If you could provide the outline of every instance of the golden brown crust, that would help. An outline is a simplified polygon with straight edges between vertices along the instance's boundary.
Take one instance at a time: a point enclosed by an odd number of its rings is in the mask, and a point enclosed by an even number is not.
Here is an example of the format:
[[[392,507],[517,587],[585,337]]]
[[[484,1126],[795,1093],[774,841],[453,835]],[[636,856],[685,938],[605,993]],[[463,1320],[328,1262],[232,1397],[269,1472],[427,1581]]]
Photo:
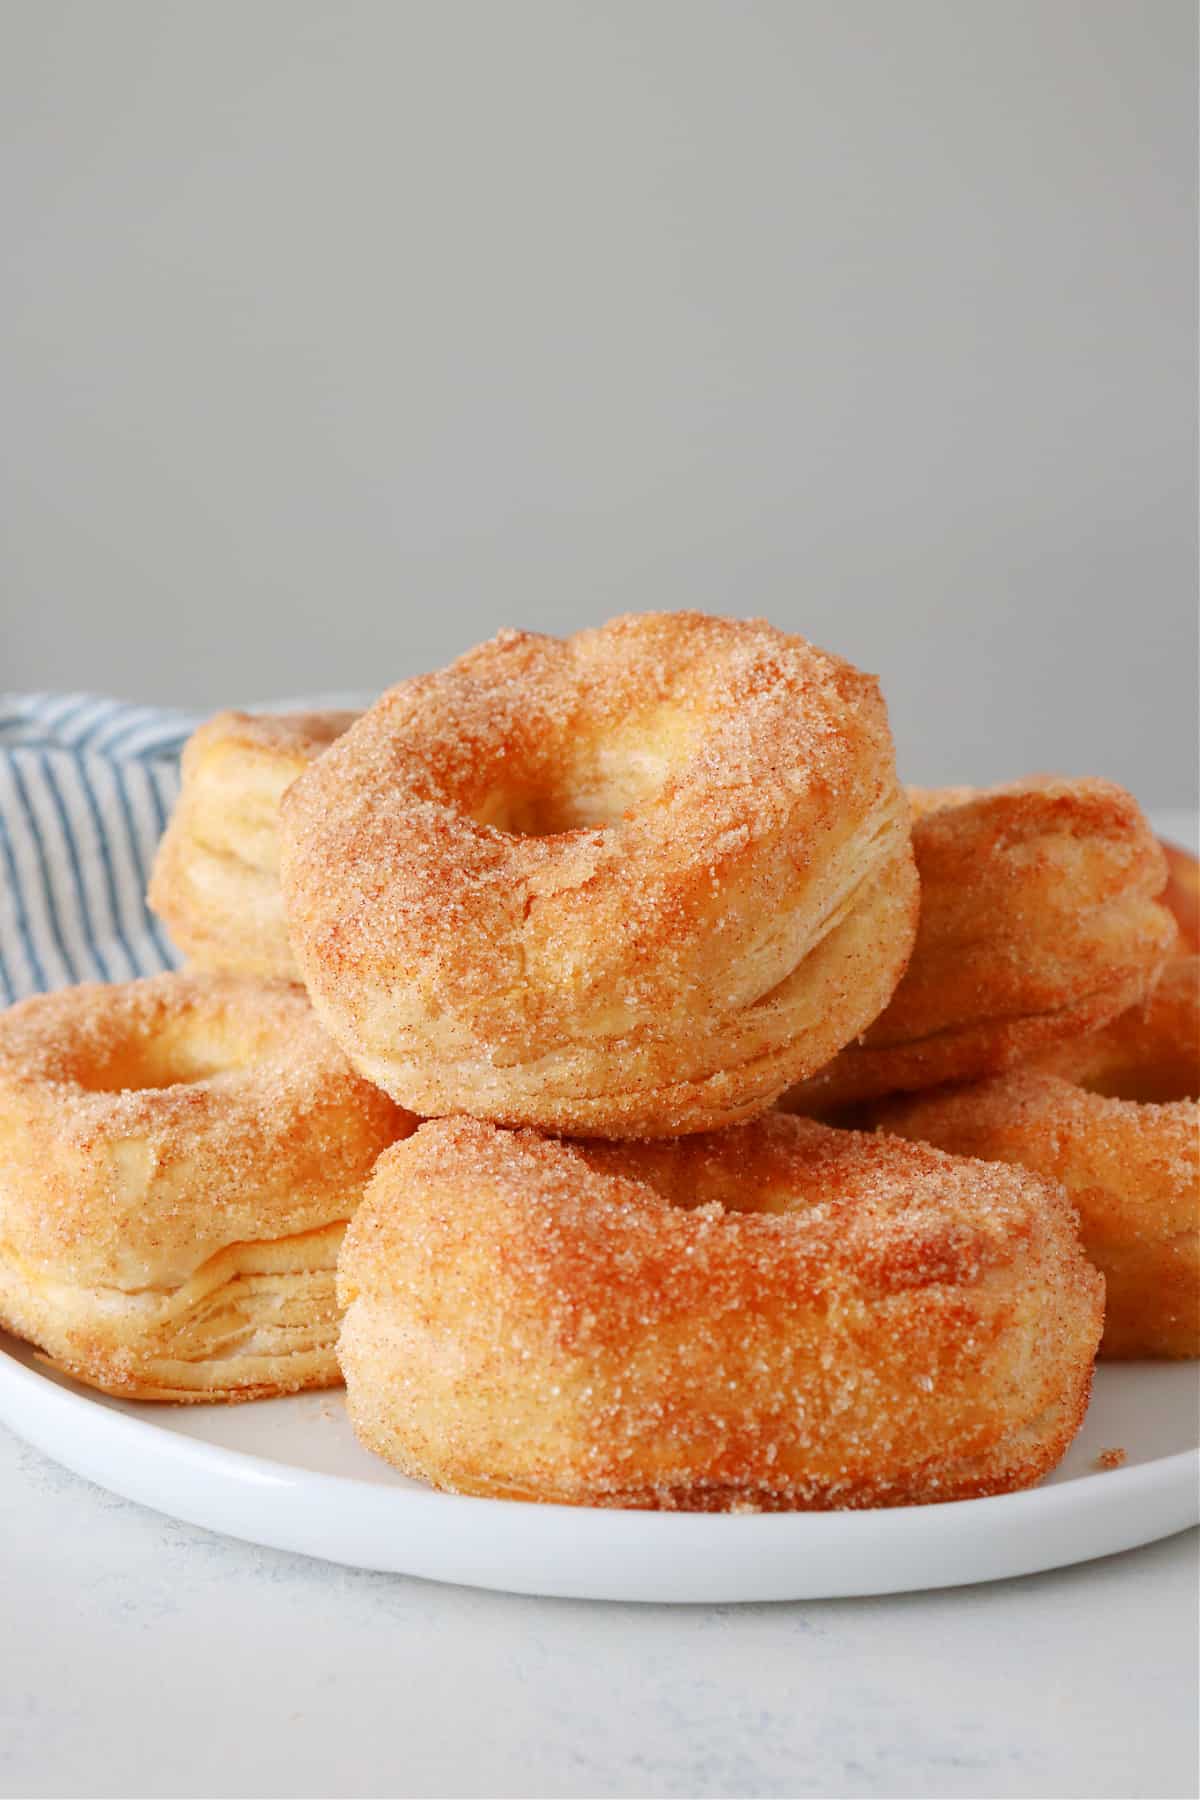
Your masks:
[[[1160,838],[1160,844],[1166,858],[1168,873],[1167,885],[1162,897],[1163,903],[1174,916],[1179,928],[1179,950],[1184,953],[1200,953],[1200,864],[1191,853]]]
[[[183,752],[181,794],[157,853],[147,897],[179,947],[197,967],[296,981],[298,976],[289,946],[279,883],[278,812],[280,798],[291,782],[347,728],[357,715],[343,710],[256,716],[228,710],[208,721],[191,736]]]
[[[939,1091],[878,1109],[882,1128],[956,1152],[1019,1165],[1065,1182],[1079,1211],[1085,1250],[1107,1279],[1107,1317],[1101,1354],[1107,1358],[1194,1357],[1200,1354],[1200,1009],[1200,957],[1175,958],[1147,1000],[1095,1034],[1062,1045],[1034,1065],[985,1082]]]
[[[1140,1000],[1175,946],[1172,917],[1159,902],[1167,876],[1163,855],[1135,801],[1123,789],[1103,780],[1036,777],[988,790],[909,790],[914,813],[913,843],[922,891],[917,941],[906,973],[885,1011],[856,1042],[781,1102],[785,1109],[821,1115],[860,1101],[998,1072],[1074,1035],[1095,1029]]]
[[[416,1123],[353,1073],[296,988],[231,976],[168,974],[117,986],[88,985],[26,1000],[0,1016],[0,1323],[38,1344],[64,1369],[92,1385],[133,1398],[212,1400],[289,1391],[336,1381],[334,1275],[338,1244],[378,1152]]]
[[[342,1248],[338,1290],[347,1310],[339,1349],[354,1427],[365,1444],[409,1473],[455,1491],[582,1504],[703,1510],[855,1507],[917,1503],[1005,1491],[1034,1482],[1059,1460],[1083,1418],[1102,1318],[1102,1283],[1078,1250],[1074,1216],[1061,1190],[1025,1173],[948,1158],[923,1148],[773,1114],[718,1134],[650,1144],[564,1143],[464,1119],[435,1121],[383,1156]]]
[[[678,613],[626,616],[567,640],[506,631],[441,672],[394,687],[291,788],[282,807],[283,881],[293,947],[316,1010],[363,1073],[419,1113],[459,1113],[593,1136],[669,1135],[725,1124],[766,1107],[797,1074],[818,1066],[880,1010],[900,975],[914,932],[915,891],[906,800],[897,784],[885,710],[874,679],[765,624]]]

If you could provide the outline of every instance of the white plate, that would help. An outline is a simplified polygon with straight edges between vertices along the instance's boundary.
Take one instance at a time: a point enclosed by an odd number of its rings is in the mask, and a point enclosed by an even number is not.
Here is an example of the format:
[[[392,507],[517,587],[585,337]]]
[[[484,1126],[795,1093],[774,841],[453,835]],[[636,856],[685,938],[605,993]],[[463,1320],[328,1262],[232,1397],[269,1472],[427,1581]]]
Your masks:
[[[112,1491],[187,1521],[240,1538],[341,1563],[523,1593],[652,1602],[762,1601],[886,1593],[996,1579],[1070,1564],[1137,1546],[1186,1528],[1200,1519],[1200,1455],[1196,1448],[1200,1379],[1198,1365],[1128,1364],[1100,1369],[1086,1424],[1060,1469],[1036,1490],[997,1498],[874,1512],[714,1516],[571,1508],[446,1496],[405,1479],[356,1445],[339,1392],[229,1407],[161,1407],[117,1402],[83,1389],[45,1369],[27,1347],[0,1337],[0,1420],[48,1455]],[[1127,1454],[1123,1467],[1096,1472],[1098,1453],[1119,1447]]]
[[[1127,1364],[1099,1369],[1086,1424],[1058,1471],[1036,1490],[992,1499],[875,1512],[717,1516],[565,1508],[444,1496],[402,1477],[356,1445],[338,1392],[232,1407],[159,1407],[117,1402],[76,1386],[45,1368],[27,1347],[0,1333],[0,1421],[52,1458],[112,1491],[191,1523],[254,1542],[358,1566],[522,1593],[617,1600],[694,1602],[804,1599],[905,1591],[1003,1578],[1064,1566],[1152,1542],[1200,1521],[1200,1369],[1197,1365]],[[1156,815],[1155,828],[1195,849],[1198,828],[1192,814]],[[1122,1468],[1096,1472],[1098,1453],[1117,1447],[1127,1454]]]

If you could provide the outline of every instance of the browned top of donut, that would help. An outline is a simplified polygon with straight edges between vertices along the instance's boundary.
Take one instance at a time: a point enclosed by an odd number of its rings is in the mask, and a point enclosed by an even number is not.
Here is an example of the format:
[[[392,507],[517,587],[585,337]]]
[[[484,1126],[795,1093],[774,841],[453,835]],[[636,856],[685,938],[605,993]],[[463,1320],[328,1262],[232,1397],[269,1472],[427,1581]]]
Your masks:
[[[1154,1103],[1200,1098],[1200,954],[1173,958],[1145,1000],[1124,1012],[1100,1030],[1073,1038],[1038,1058],[1032,1066],[1044,1072],[1060,1076],[1089,1090],[1112,1098]]]
[[[218,745],[253,754],[277,755],[303,763],[320,754],[360,716],[353,710],[315,710],[276,714],[225,710],[205,721],[189,738],[184,754],[196,758]]]
[[[317,968],[330,986],[367,974],[369,986],[395,981],[398,970],[456,998],[557,989],[561,994],[623,982],[627,992],[695,977],[671,964],[672,949],[710,925],[715,893],[753,860],[769,833],[787,829],[792,882],[809,859],[826,856],[876,807],[894,779],[891,740],[876,680],[764,622],[664,613],[631,615],[565,640],[508,630],[438,673],[403,682],[384,695],[289,791],[283,805],[284,884],[293,945],[309,982]],[[764,909],[778,897],[764,885]]]
[[[832,1295],[880,1296],[940,1284],[967,1286],[1047,1245],[1046,1232],[1074,1253],[1072,1214],[1061,1190],[1020,1169],[959,1159],[898,1139],[832,1130],[809,1120],[772,1112],[724,1131],[661,1143],[574,1144],[460,1118],[428,1122],[381,1161],[367,1202],[351,1226],[341,1261],[343,1299],[385,1296],[395,1284],[436,1279],[436,1266],[470,1242],[481,1207],[492,1232],[503,1214],[504,1283],[522,1294],[560,1339],[597,1342],[662,1323],[664,1312],[695,1319],[731,1308]]]
[[[1200,1109],[1194,1099],[1145,1100],[1091,1089],[1035,1068],[1021,1067],[979,1082],[948,1086],[879,1107],[880,1128],[935,1143],[962,1157],[1003,1158],[1063,1182],[1079,1197],[1090,1245],[1102,1267],[1125,1243],[1146,1249],[1163,1240],[1194,1259],[1200,1196]],[[1195,1319],[1194,1288],[1188,1304]]]
[[[885,1104],[874,1111],[881,1128],[932,1141],[959,1155],[1011,1158],[1060,1179],[1079,1195],[1085,1222],[1101,1246],[1136,1233],[1144,1245],[1176,1234],[1178,1245],[1195,1238],[1200,1197],[1200,956],[1174,958],[1147,998],[1094,1033],[1080,1035],[1028,1064],[987,1080],[939,1088]],[[1105,1193],[1130,1196],[1137,1222],[1120,1213],[1118,1229],[1104,1226]]]
[[[987,789],[909,789],[922,900],[917,942],[908,971],[886,1011],[865,1038],[870,1046],[900,1045],[949,1027],[1055,1011],[1140,972],[1148,981],[1170,949],[1173,937],[1171,917],[1156,901],[1167,877],[1162,854],[1135,799],[1119,786],[1104,779],[1037,776]]]
[[[347,711],[316,711],[274,715],[226,711],[201,724],[183,747],[181,795],[158,849],[147,898],[190,955],[212,950],[212,935],[222,936],[230,967],[292,974],[283,925],[272,917],[271,926],[280,941],[264,955],[264,925],[253,909],[263,898],[245,890],[246,872],[268,877],[267,893],[281,910],[278,894],[278,810],[280,797],[293,780],[349,726],[357,715]],[[196,864],[207,856],[224,859],[198,884]],[[216,881],[222,891],[225,910],[209,891]]]
[[[90,983],[32,997],[0,1014],[0,1086],[6,1091],[46,1089],[64,1105],[63,1129],[88,1129],[99,1120],[168,1108],[181,1089],[286,1053],[299,1083],[342,1062],[340,1053],[320,1029],[301,991],[289,984],[260,982],[231,975],[175,972],[120,984]]]
[[[358,1076],[319,1025],[299,988],[232,976],[170,973],[119,985],[89,984],[25,1000],[0,1016],[0,1145],[6,1177],[0,1203],[0,1240],[21,1253],[99,1280],[172,1281],[226,1243],[285,1235],[347,1216],[378,1151],[412,1126],[412,1118]]]
[[[1190,852],[1164,840],[1160,840],[1168,868],[1168,882],[1162,900],[1176,919],[1180,932],[1180,949],[1189,952],[1200,952],[1200,864]]]

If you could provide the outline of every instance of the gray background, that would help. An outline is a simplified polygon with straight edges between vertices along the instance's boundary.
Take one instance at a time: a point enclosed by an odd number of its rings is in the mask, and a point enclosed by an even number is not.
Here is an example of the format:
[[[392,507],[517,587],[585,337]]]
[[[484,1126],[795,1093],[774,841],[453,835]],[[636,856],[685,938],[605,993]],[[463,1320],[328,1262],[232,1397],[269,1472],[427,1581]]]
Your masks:
[[[0,0],[0,216],[5,272],[0,308],[0,686],[88,687],[207,706],[304,690],[375,686],[444,660],[505,622],[562,630],[629,608],[685,605],[770,616],[882,674],[908,776],[983,781],[1042,766],[1108,773],[1159,805],[1188,805],[1194,790],[1196,718],[1194,224],[1195,22],[1191,0],[724,0],[430,0],[419,4],[297,0]]]

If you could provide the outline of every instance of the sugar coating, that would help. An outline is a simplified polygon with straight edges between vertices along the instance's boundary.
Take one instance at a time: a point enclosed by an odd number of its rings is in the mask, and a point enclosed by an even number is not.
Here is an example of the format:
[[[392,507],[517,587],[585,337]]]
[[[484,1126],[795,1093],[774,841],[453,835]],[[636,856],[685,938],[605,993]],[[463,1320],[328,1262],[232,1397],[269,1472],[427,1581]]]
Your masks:
[[[1179,928],[1179,948],[1181,954],[1200,952],[1200,863],[1191,853],[1172,843],[1160,839],[1168,870],[1168,882],[1163,894],[1163,902],[1173,914]]]
[[[278,812],[281,796],[290,783],[354,721],[353,711],[333,711],[262,715],[226,711],[201,725],[183,748],[181,794],[156,854],[148,898],[178,946],[199,966],[273,978],[296,979],[279,889]]]
[[[1200,1353],[1200,981],[1200,956],[1174,958],[1147,998],[1101,1030],[1050,1050],[1033,1065],[983,1082],[954,1087],[883,1106],[875,1115],[884,1128],[961,1154],[991,1158],[1037,1171],[1066,1184],[1079,1210],[1085,1250],[1107,1278],[1107,1318],[1101,1353],[1104,1357],[1193,1357]]]
[[[860,1038],[783,1101],[790,1108],[826,1117],[835,1109],[885,1095],[998,1073],[1057,1043],[1099,1027],[1143,997],[1175,946],[1176,928],[1161,899],[1168,874],[1164,854],[1132,796],[1103,779],[1039,776],[990,788],[910,789],[914,850],[921,888],[920,920],[912,959],[890,1002]]]
[[[632,615],[566,640],[506,631],[444,670],[394,687],[289,789],[282,806],[282,876],[293,950],[320,1017],[364,1073],[417,1112],[458,1112],[592,1135],[675,1135],[761,1111],[798,1071],[817,1066],[873,1018],[899,977],[916,925],[907,807],[897,783],[885,711],[874,679],[766,624],[680,613]]]
[[[377,1153],[415,1123],[356,1074],[319,1026],[299,989],[240,977],[174,973],[119,985],[91,984],[26,1000],[0,1016],[0,1146],[6,1177],[0,1197],[0,1318],[86,1381],[143,1397],[201,1398],[319,1384],[335,1379],[333,1277],[342,1227],[358,1202]]]
[[[1018,1170],[951,1158],[927,1148],[770,1113],[748,1124],[671,1143],[570,1143],[461,1118],[433,1121],[382,1157],[343,1247],[339,1283],[347,1312],[340,1349],[354,1425],[366,1444],[410,1472],[452,1489],[591,1504],[708,1508],[900,1504],[1005,1490],[1035,1480],[1056,1462],[1082,1419],[1102,1314],[1102,1285],[1077,1248],[1073,1212],[1060,1189]]]

